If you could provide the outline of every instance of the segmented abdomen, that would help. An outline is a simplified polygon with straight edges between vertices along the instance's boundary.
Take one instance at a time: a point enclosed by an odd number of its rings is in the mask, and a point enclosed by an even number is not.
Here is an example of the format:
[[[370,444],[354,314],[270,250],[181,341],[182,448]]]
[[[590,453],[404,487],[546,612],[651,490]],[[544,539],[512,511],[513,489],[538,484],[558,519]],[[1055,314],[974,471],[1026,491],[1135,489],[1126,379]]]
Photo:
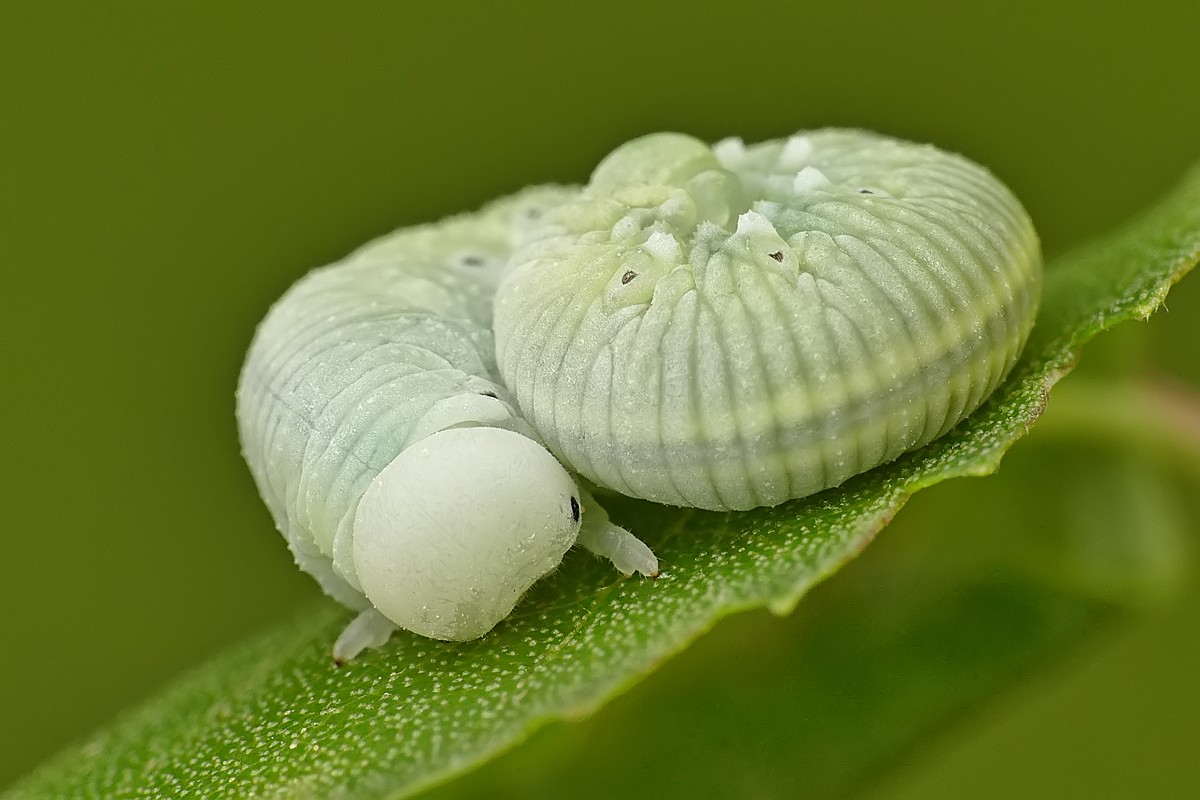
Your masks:
[[[492,290],[488,276],[497,273],[510,246],[507,228],[475,218],[462,218],[437,225],[411,229],[368,246],[343,262],[307,274],[276,303],[256,333],[239,381],[237,413],[244,455],[274,519],[303,568],[318,578],[325,590],[349,606],[364,607],[350,556],[353,517],[360,497],[376,475],[413,441],[464,419],[492,421],[503,427],[515,417],[495,374],[493,339],[490,328]]]
[[[745,149],[737,143],[719,144],[715,152],[691,138],[664,134],[625,145],[600,165],[582,201],[553,214],[546,235],[519,251],[497,294],[495,323],[500,370],[524,413],[558,458],[599,485],[657,502],[714,509],[746,509],[806,496],[894,458],[947,432],[981,403],[1011,369],[1031,328],[1040,287],[1041,255],[1031,222],[1011,193],[978,165],[931,148],[855,131],[824,131]]]

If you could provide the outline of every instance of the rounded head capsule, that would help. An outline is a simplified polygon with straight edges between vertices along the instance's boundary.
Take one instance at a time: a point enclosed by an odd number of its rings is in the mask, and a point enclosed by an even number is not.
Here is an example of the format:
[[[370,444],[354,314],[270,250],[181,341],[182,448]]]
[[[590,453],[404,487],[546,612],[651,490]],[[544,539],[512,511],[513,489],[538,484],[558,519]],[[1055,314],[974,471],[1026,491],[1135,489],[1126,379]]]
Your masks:
[[[559,564],[580,533],[581,498],[571,477],[545,448],[519,433],[497,428],[469,427],[439,431],[407,448],[380,472],[363,495],[356,512],[352,549],[354,566],[364,594],[379,611],[398,626],[435,639],[462,641],[480,637],[508,615],[526,589]]]

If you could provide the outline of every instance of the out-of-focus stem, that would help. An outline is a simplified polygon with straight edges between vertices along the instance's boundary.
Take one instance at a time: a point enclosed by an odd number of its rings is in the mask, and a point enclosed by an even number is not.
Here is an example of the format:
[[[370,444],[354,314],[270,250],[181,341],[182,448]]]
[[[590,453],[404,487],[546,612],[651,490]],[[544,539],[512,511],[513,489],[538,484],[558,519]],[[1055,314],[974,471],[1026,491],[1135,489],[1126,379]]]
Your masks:
[[[1165,380],[1139,379],[1124,381],[1085,378],[1074,376],[1054,388],[1046,412],[1035,428],[1037,437],[1084,439],[1090,443],[1132,449],[1182,472],[1190,479],[1200,483],[1200,392]]]

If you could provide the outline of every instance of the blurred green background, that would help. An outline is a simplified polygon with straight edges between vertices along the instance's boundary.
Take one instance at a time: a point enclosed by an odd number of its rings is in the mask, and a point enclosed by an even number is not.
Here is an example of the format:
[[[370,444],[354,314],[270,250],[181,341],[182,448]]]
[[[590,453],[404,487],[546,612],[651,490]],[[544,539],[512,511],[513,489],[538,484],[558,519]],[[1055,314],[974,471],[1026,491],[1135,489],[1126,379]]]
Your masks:
[[[239,458],[232,413],[235,379],[254,324],[298,275],[391,228],[462,210],[531,182],[583,180],[599,156],[631,136],[663,128],[753,140],[829,124],[868,127],[958,150],[987,165],[1014,189],[1038,224],[1048,256],[1107,229],[1163,193],[1200,153],[1200,81],[1194,55],[1200,8],[1194,1],[1056,4],[1024,0],[986,7],[953,3],[729,5],[711,12],[694,3],[514,4],[388,4],[300,9],[293,4],[114,3],[97,6],[11,2],[0,5],[0,339],[5,567],[0,590],[0,786],[223,645],[288,615],[319,592],[292,564]],[[1185,549],[1176,555],[1185,588],[1169,601],[1121,619],[1031,683],[991,701],[876,789],[879,797],[1167,797],[1200,783],[1193,745],[1200,740],[1200,588]],[[1178,286],[1164,313],[1084,358],[1101,375],[1126,368],[1200,388],[1200,279]],[[990,483],[960,481],[920,496],[876,546],[910,531],[953,528],[946,506],[971,514]],[[1195,545],[1200,506],[1182,482],[1155,466],[1145,479]],[[740,678],[705,657],[704,642],[663,677],[718,691]],[[1026,508],[1056,502],[1059,486],[1048,480],[1017,495]],[[768,643],[789,626],[762,615],[722,626],[750,626]]]

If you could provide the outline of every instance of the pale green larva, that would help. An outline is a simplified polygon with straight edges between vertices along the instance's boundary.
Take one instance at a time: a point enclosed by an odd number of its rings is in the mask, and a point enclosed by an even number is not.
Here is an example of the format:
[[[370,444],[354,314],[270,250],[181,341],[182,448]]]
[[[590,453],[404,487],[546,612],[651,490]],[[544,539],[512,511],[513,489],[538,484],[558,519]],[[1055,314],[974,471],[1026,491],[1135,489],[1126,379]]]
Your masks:
[[[443,641],[479,638],[509,614],[527,587],[556,566],[576,540],[628,573],[657,574],[657,561],[646,545],[615,525],[536,439],[495,372],[491,316],[493,292],[501,270],[523,226],[576,191],[545,187],[494,204],[476,214],[400,231],[369,244],[337,264],[309,273],[276,303],[256,333],[239,382],[237,411],[244,454],[264,499],[298,562],[333,597],[362,612],[335,643],[334,656],[343,660],[387,639],[395,625]]]
[[[1033,324],[1041,283],[1041,252],[1033,226],[1015,197],[981,166],[937,149],[860,131],[828,129],[746,147],[737,139],[710,146],[681,134],[656,134],[622,145],[600,164],[579,199],[552,209],[538,234],[517,250],[497,292],[494,321],[499,369],[526,418],[563,464],[599,485],[624,494],[673,505],[732,510],[769,506],[833,486],[941,436],[982,403],[1013,366]]]

